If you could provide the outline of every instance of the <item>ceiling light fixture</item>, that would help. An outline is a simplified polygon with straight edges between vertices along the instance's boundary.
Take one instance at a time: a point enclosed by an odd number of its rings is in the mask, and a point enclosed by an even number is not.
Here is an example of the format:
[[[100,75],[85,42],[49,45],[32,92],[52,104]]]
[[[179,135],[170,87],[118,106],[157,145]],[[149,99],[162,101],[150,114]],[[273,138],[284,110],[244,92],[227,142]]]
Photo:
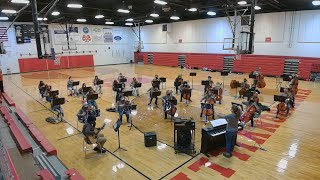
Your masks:
[[[174,20],[178,20],[181,19],[177,16],[171,16],[170,19]]]
[[[134,24],[132,23],[125,23],[126,26],[132,26]]]
[[[60,12],[58,11],[53,11],[51,14],[51,15],[56,16],[60,15]]]
[[[131,18],[128,19],[124,20],[130,22],[135,21]]]
[[[29,4],[30,1],[26,0],[11,0],[12,3],[25,4]]]
[[[239,1],[238,4],[241,5],[246,5],[248,3],[245,1]]]
[[[88,20],[84,19],[77,19],[77,22],[86,22]]]
[[[129,13],[131,11],[123,9],[118,9],[117,11],[121,13]]]
[[[9,20],[9,18],[4,16],[5,17],[0,17],[0,20]]]
[[[70,8],[81,8],[84,7],[80,4],[68,4],[67,7]]]
[[[114,23],[115,22],[108,21],[104,23],[108,25],[113,25]]]
[[[313,3],[312,4],[316,6],[319,6],[320,4],[320,0],[315,0],[311,2]]]
[[[149,15],[152,17],[159,17],[159,14],[153,13]]]
[[[1,12],[3,13],[10,14],[15,14],[17,12],[14,10],[3,9]]]
[[[259,6],[255,6],[255,10],[261,10],[261,7]]]
[[[104,18],[104,15],[96,15],[95,18],[98,19]]]
[[[166,5],[167,3],[167,2],[160,0],[155,0],[154,3],[162,5]]]
[[[36,19],[39,21],[47,21],[47,18],[43,18],[39,17]]]
[[[207,15],[214,16],[216,15],[216,12],[210,11],[209,12],[208,10]]]
[[[191,12],[196,12],[197,10],[197,8],[191,8],[187,10]]]
[[[153,20],[145,20],[146,23],[153,23]]]

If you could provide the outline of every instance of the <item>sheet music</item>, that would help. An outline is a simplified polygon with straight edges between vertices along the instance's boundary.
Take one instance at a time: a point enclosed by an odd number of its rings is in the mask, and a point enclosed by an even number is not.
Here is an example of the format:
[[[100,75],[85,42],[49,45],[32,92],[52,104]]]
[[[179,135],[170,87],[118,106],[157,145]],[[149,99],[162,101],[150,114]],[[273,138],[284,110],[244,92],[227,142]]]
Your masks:
[[[218,119],[210,121],[210,122],[214,128],[215,127],[216,127],[227,124],[227,123],[226,119],[221,119],[223,118],[219,119]]]

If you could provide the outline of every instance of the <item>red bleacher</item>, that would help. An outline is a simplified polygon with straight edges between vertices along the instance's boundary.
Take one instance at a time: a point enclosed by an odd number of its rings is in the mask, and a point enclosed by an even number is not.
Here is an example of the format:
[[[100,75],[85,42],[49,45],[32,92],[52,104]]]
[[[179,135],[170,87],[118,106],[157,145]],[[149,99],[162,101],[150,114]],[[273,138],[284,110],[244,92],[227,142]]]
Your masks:
[[[48,169],[44,169],[39,171],[38,170],[37,174],[41,179],[42,180],[55,180],[54,176],[52,175]]]
[[[8,104],[10,106],[15,106],[15,104],[12,100],[6,93],[2,93],[2,95],[5,100]]]
[[[43,135],[32,123],[31,125],[29,125],[28,129],[30,133],[30,134],[33,138],[44,150],[46,152],[50,155],[57,155],[57,150],[55,148]]]
[[[10,122],[8,122],[8,120],[12,120],[9,112],[5,106],[1,106],[0,108],[0,112],[2,116],[3,116],[6,123],[10,124]]]
[[[156,65],[166,66],[177,67],[178,65],[178,54],[174,53],[153,53],[153,64]]]
[[[6,146],[5,147],[5,143],[4,145],[3,143],[5,151],[9,166],[10,170],[12,176],[11,177],[7,177],[8,179],[19,180],[19,177],[17,172],[11,159],[10,155]]]
[[[30,120],[21,110],[21,108],[20,110],[17,106],[16,108],[16,114],[17,116],[21,121],[24,125],[24,126],[28,128],[28,125],[29,127],[32,123],[33,124]]]
[[[83,178],[78,171],[74,168],[68,170],[64,173],[67,175],[69,180],[84,180],[84,176]]]
[[[187,54],[186,57],[186,64],[191,67],[203,68],[205,67],[213,70],[222,71],[223,69],[224,55],[216,55],[210,54],[206,55],[202,54]]]
[[[9,125],[10,133],[11,133],[13,138],[15,141],[20,152],[21,153],[25,153],[32,152],[33,150],[31,145],[22,133],[16,124],[13,120],[11,120]]]

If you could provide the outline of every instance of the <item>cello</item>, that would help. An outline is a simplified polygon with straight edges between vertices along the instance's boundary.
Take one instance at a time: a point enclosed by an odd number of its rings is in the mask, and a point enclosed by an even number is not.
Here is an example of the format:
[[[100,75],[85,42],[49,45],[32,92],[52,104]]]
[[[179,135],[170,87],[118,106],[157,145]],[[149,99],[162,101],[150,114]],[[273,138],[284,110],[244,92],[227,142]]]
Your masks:
[[[264,88],[266,85],[266,83],[264,79],[264,76],[260,74],[260,75],[257,76],[257,87],[260,88]]]
[[[243,113],[240,117],[240,121],[244,122],[245,123],[249,122],[251,118],[254,114],[256,112],[256,108],[253,102],[247,109],[246,112]]]
[[[238,84],[236,80],[231,80],[230,85],[231,90],[232,89],[237,88],[237,84]]]
[[[241,88],[239,92],[240,97],[242,97],[246,94],[247,94],[249,88],[250,88],[249,84],[248,84],[244,82],[244,84],[243,82]]]

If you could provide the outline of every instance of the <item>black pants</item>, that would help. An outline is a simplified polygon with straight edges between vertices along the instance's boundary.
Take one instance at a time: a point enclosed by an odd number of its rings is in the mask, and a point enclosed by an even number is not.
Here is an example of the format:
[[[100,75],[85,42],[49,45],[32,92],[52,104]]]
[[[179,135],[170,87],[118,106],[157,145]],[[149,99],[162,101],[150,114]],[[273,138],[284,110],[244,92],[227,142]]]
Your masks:
[[[155,98],[155,105],[157,105],[158,97],[151,97],[150,99],[149,106],[151,104],[153,99]]]
[[[176,92],[176,94],[178,94],[179,86],[175,86]]]
[[[3,93],[4,92],[3,81],[0,81],[0,91]]]
[[[253,126],[254,128],[254,116],[253,114],[250,118],[252,128]]]

